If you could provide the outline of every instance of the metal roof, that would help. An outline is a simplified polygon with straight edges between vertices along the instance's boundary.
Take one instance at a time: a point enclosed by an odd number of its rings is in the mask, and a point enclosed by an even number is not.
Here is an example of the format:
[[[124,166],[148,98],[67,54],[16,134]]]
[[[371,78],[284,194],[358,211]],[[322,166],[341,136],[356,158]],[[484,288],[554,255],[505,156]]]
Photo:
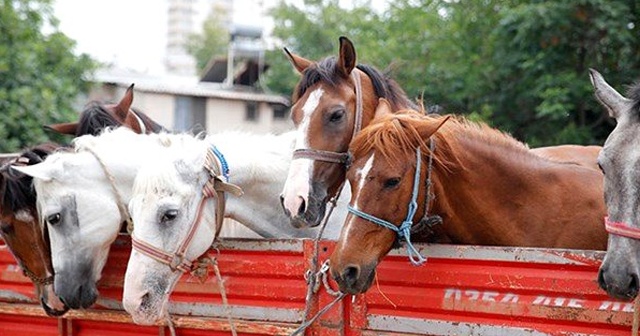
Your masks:
[[[238,87],[228,88],[220,83],[200,82],[196,76],[181,76],[169,75],[157,76],[127,72],[121,72],[110,70],[99,70],[94,75],[93,79],[95,82],[111,84],[123,87],[127,87],[133,83],[136,91],[211,98],[234,100],[262,102],[289,106],[289,100],[281,95],[277,95],[260,92],[251,91]]]

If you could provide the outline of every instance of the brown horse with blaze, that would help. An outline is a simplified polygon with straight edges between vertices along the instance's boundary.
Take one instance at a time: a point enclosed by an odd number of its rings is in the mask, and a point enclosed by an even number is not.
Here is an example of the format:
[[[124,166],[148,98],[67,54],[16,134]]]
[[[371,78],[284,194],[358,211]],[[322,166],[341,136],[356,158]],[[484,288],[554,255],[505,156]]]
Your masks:
[[[401,237],[407,241],[407,249],[411,252],[411,242],[432,240],[428,235],[419,235],[406,228],[388,228],[414,224],[427,215],[438,215],[443,219],[438,240],[460,244],[586,249],[606,250],[607,236],[601,221],[606,212],[603,200],[603,177],[600,172],[574,163],[563,163],[546,159],[531,152],[526,145],[505,134],[486,125],[471,122],[459,117],[429,117],[414,111],[403,111],[392,115],[390,106],[382,102],[378,107],[375,120],[354,139],[350,147],[354,161],[346,174],[352,189],[350,210],[337,245],[330,259],[331,272],[343,292],[354,294],[364,292],[370,287],[377,265]],[[425,198],[428,183],[432,185],[429,201]],[[417,162],[416,155],[418,149],[421,154]],[[415,202],[410,201],[415,193]],[[419,165],[419,176],[415,176]]]

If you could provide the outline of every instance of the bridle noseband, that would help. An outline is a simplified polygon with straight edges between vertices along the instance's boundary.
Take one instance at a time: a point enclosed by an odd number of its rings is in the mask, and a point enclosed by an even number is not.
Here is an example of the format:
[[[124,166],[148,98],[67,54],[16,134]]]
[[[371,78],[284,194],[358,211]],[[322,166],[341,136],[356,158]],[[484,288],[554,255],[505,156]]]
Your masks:
[[[354,215],[391,230],[397,233],[397,237],[399,240],[404,238],[407,243],[407,250],[408,256],[412,264],[419,265],[427,261],[426,260],[413,245],[411,241],[411,230],[413,226],[413,218],[417,210],[417,200],[421,170],[421,151],[419,146],[416,150],[416,169],[415,173],[412,193],[408,208],[407,215],[401,225],[399,226],[354,208],[349,205],[347,210]],[[429,196],[427,196],[427,204],[429,201]],[[425,215],[427,210],[425,209]]]
[[[216,231],[214,237],[215,241],[220,231],[224,217],[226,197],[225,199],[225,192],[229,192],[239,197],[243,193],[241,188],[228,182],[229,178],[229,167],[221,152],[214,145],[207,150],[205,162],[203,168],[207,171],[209,178],[203,187],[202,192],[203,195],[198,205],[195,220],[191,223],[187,234],[175,252],[171,253],[165,251],[135,237],[135,233],[132,233],[132,245],[133,249],[153,259],[169,266],[172,271],[188,272],[194,270],[194,262],[185,259],[185,254],[200,224],[205,203],[209,198],[213,198],[217,199],[216,219]]]
[[[605,224],[605,228],[608,233],[633,239],[640,240],[640,229],[623,222],[616,222],[610,221],[608,216],[604,217]]]
[[[307,148],[295,149],[294,151],[292,159],[301,159],[301,158],[333,163],[341,164],[347,167],[351,164],[351,155],[347,152],[338,152]],[[355,84],[356,104],[354,127],[351,140],[352,140],[361,129],[362,125],[363,105],[361,82],[359,73],[355,70],[350,73]]]

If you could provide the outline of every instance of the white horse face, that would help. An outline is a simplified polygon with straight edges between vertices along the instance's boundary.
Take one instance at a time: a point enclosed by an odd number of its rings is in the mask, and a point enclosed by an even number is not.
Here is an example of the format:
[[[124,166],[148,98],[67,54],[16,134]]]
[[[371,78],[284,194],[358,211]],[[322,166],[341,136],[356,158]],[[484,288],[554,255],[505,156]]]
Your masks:
[[[150,163],[141,169],[136,177],[132,198],[129,209],[134,223],[133,237],[173,255],[185,239],[198,214],[198,206],[202,198],[202,187],[208,178],[200,163],[191,167],[182,161],[172,162],[162,161]],[[123,306],[137,324],[153,324],[167,317],[169,296],[182,273],[178,270],[174,271],[166,264],[161,263],[134,249],[131,254],[127,268],[124,285]],[[186,250],[185,259],[193,261],[206,252],[213,241],[215,229],[215,200],[208,198],[203,206],[199,225],[193,239]]]
[[[42,163],[32,166],[16,168],[34,177],[34,185],[37,195],[37,203],[41,223],[46,226],[49,234],[53,268],[55,273],[54,284],[54,291],[66,305],[73,309],[88,308],[96,301],[98,294],[96,283],[99,279],[108,255],[110,244],[116,237],[122,220],[114,196],[104,175],[94,158],[88,155],[62,154],[53,154]]]
[[[598,72],[592,70],[590,74],[597,98],[608,111],[610,116],[616,119],[617,125],[606,141],[598,158],[598,162],[604,174],[604,195],[610,221],[617,222],[636,228],[640,228],[640,217],[638,217],[638,200],[640,196],[640,174],[638,168],[640,164],[640,123],[637,98],[640,88],[636,86],[632,91],[635,100],[627,99],[610,86]],[[630,238],[614,234],[609,234],[607,252],[600,269],[598,279],[599,285],[611,296],[624,299],[629,299],[637,296],[639,288],[640,266],[640,240]]]

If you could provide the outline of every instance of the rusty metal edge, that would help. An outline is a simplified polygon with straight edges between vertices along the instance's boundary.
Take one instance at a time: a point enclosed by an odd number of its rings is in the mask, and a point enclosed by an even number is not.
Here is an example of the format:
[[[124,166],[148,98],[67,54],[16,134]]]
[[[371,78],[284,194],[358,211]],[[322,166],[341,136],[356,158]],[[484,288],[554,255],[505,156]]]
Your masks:
[[[131,317],[124,312],[114,311],[106,311],[91,309],[80,311],[70,311],[58,319],[64,320],[78,320],[107,322],[133,324]],[[235,328],[238,332],[249,333],[264,333],[267,335],[290,335],[298,326],[297,324],[285,323],[270,323],[250,321],[234,319]],[[226,319],[217,318],[188,317],[175,315],[172,320],[176,328],[188,328],[206,330],[211,330],[230,331],[231,329]],[[24,304],[16,304],[0,303],[0,314],[29,316],[48,317],[39,306]],[[165,326],[164,322],[163,324],[155,324],[158,326]]]
[[[593,265],[593,263],[599,263],[604,257],[606,251],[557,249],[539,248],[504,247],[465,245],[426,244],[413,244],[425,257],[455,259],[465,259],[520,262],[527,262],[548,263],[570,265]],[[389,255],[402,257],[407,255],[407,251],[405,247],[390,251]]]
[[[369,330],[388,332],[393,335],[400,333],[406,333],[420,335],[424,335],[426,330],[429,335],[445,336],[450,335],[479,335],[501,335],[518,336],[522,335],[531,336],[547,336],[548,334],[527,328],[517,327],[500,326],[484,324],[457,322],[451,322],[436,320],[423,319],[377,315],[372,315],[367,316]],[[580,334],[571,334],[575,336]]]

